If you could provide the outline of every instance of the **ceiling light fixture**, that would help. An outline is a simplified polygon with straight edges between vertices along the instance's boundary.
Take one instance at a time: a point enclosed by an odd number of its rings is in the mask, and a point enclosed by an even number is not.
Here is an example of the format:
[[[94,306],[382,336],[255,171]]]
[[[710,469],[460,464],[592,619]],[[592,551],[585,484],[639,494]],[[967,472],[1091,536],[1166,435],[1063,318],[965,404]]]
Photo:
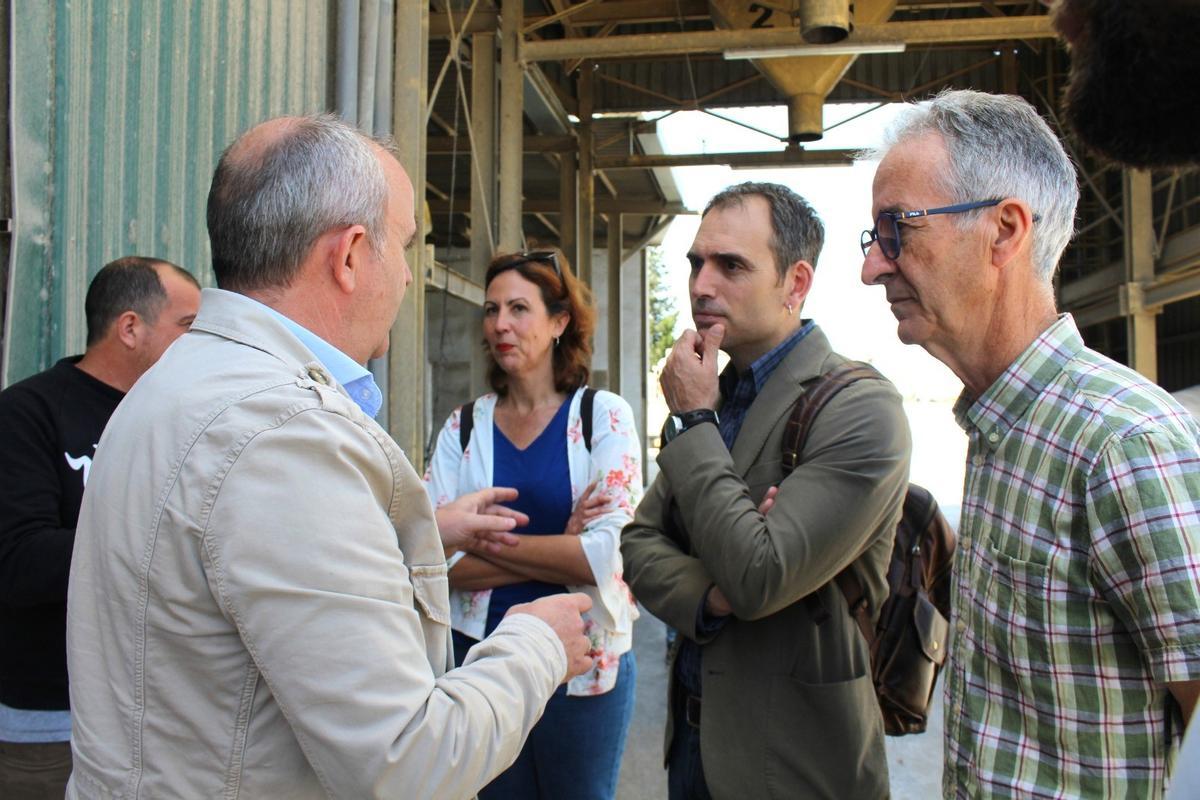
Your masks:
[[[761,59],[787,57],[801,57],[900,53],[905,51],[907,45],[903,42],[879,42],[877,43],[844,43],[828,45],[819,45],[801,44],[775,47],[741,48],[722,51],[725,60]]]

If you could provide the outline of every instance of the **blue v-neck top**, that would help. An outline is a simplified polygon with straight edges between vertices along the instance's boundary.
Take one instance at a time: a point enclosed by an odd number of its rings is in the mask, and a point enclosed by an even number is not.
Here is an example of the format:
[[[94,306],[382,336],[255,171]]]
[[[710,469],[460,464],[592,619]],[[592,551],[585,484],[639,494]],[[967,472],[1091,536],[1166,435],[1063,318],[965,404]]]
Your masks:
[[[562,534],[572,511],[570,477],[567,450],[567,423],[570,401],[569,397],[562,404],[551,421],[527,448],[518,450],[493,421],[493,485],[517,488],[519,497],[507,506],[529,515],[530,525],[513,529],[516,534]],[[511,606],[552,594],[566,592],[566,586],[538,581],[527,581],[494,589],[490,597],[485,633],[490,635]]]

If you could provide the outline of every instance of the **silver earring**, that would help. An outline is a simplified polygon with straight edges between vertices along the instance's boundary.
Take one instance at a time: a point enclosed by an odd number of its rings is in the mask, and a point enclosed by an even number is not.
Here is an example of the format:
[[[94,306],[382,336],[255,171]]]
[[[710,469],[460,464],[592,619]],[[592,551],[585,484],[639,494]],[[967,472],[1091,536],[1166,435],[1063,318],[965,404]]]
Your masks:
[[[792,305],[789,303],[784,305],[789,316],[792,314],[793,310]]]
[[[555,347],[558,347],[559,345],[560,340],[558,336],[554,337],[554,343]]]

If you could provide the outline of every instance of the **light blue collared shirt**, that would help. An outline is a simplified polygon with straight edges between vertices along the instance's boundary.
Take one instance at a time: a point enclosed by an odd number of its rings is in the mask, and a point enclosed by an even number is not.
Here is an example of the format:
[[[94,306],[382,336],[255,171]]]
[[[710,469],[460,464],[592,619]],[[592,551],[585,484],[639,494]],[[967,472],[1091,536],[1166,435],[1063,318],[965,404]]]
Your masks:
[[[343,388],[366,415],[374,419],[382,406],[382,394],[369,370],[323,339],[284,315],[264,304],[257,304],[277,319],[307,347]]]

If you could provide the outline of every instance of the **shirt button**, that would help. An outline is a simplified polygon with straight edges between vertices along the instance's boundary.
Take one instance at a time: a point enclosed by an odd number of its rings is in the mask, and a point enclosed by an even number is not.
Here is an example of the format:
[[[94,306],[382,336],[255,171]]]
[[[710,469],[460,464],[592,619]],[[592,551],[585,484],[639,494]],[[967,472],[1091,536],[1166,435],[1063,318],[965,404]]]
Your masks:
[[[984,456],[980,454],[977,454],[972,457],[972,462],[974,466],[979,467],[983,466],[985,461]]]
[[[999,441],[1000,436],[997,431],[993,430],[988,435],[988,441],[994,444]]]
[[[316,367],[308,367],[307,372],[308,376],[313,380],[324,385],[328,385],[328,379],[321,370]]]
[[[955,628],[958,633],[961,634],[965,632],[966,626],[965,622],[960,618],[955,622]]]

